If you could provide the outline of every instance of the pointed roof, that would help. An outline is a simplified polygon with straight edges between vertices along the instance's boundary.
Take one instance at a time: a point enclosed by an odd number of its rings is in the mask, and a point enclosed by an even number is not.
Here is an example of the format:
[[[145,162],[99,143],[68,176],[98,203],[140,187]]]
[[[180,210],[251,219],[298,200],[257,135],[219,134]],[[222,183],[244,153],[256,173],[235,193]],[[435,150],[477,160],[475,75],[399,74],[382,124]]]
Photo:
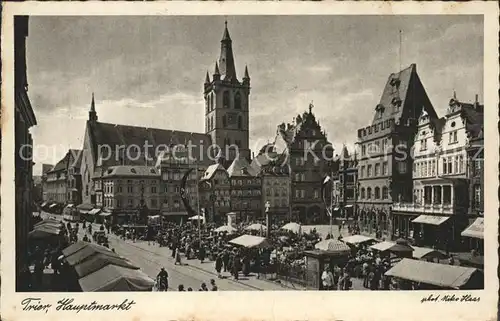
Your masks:
[[[210,79],[208,71],[207,70],[206,76],[205,83],[208,83],[206,84],[210,83]]]
[[[218,64],[216,61],[215,66],[215,70],[214,75],[220,75],[219,66],[218,68]]]
[[[227,19],[225,22],[225,29],[223,34],[222,41],[232,41],[230,37],[229,32],[227,26]]]
[[[227,170],[229,177],[243,177],[254,176],[248,171],[252,171],[252,167],[251,169],[249,162],[244,158],[239,158],[239,157],[235,159]]]
[[[92,97],[90,110],[91,112],[95,112],[95,105],[94,92],[92,92]]]
[[[415,64],[411,64],[409,67],[398,72],[390,75],[385,86],[379,103],[377,109],[384,108],[381,119],[376,111],[372,123],[375,124],[393,118],[397,122],[404,116],[407,118],[419,118],[421,112],[419,108],[424,108],[431,118],[437,118],[437,115],[428,97],[417,73]],[[419,100],[421,104],[417,103],[413,97],[419,96]]]
[[[250,79],[247,66],[245,66],[244,77],[243,79]]]
[[[347,148],[345,144],[344,143],[341,153],[341,157],[345,160],[346,160],[350,158],[350,155]]]
[[[221,41],[221,51],[219,61],[219,65],[221,77],[222,80],[230,82],[238,82],[237,78],[232,47],[232,41],[229,35],[229,32],[227,26],[227,20],[225,23],[225,28],[222,40]]]
[[[213,176],[217,170],[221,170],[225,171],[225,168],[219,163],[209,165],[205,172],[201,178],[201,181],[210,180]]]

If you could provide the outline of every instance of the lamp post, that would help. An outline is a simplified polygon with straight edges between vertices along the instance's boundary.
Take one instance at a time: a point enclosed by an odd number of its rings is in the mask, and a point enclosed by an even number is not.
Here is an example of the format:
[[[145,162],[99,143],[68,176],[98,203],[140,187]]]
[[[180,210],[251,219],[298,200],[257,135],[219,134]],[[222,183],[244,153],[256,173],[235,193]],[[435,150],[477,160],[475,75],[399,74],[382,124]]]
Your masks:
[[[266,223],[266,237],[269,237],[269,232],[270,228],[269,223],[270,225],[269,216],[270,202],[268,201],[266,201],[265,205]]]

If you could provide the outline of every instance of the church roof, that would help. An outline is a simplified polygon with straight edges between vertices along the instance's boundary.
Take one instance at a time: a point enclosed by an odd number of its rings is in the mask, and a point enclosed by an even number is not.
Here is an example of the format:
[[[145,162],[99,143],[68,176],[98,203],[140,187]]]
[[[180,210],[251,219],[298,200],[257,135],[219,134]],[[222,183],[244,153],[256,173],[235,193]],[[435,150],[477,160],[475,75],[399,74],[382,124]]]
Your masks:
[[[103,172],[102,176],[103,178],[116,176],[123,177],[159,177],[160,175],[159,171],[155,167],[149,166],[133,166],[122,165],[118,166],[110,166],[107,170]]]
[[[103,149],[102,154],[109,153],[117,154],[124,151],[131,155],[125,159],[120,159],[117,157],[105,157],[109,159],[103,159],[101,165],[105,167],[116,165],[145,165],[144,157],[139,159],[134,159],[136,154],[132,155],[132,153],[138,153],[137,148],[130,148],[127,152],[126,149],[130,146],[138,146],[141,153],[147,153],[154,161],[158,155],[154,155],[155,152],[160,152],[172,146],[191,143],[193,146],[192,151],[193,157],[199,159],[202,154],[203,159],[207,160],[211,144],[211,138],[208,134],[152,128],[97,122],[89,124],[90,134],[92,138],[93,147],[95,151],[94,155],[98,155],[98,150],[99,146],[107,146],[109,151]],[[148,151],[144,151],[146,143],[148,147]]]
[[[230,37],[226,21],[223,37],[221,41],[221,51],[219,61],[219,69],[222,80],[227,82],[238,83],[236,72],[232,47],[232,41]]]

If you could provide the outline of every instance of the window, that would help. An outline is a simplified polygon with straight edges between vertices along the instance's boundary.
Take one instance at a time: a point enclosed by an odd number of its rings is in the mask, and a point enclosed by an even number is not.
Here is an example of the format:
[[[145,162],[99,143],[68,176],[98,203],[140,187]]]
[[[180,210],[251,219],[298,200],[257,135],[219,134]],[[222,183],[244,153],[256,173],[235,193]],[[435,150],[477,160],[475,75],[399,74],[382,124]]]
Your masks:
[[[448,174],[452,174],[453,172],[453,168],[452,157],[449,157],[448,160]]]
[[[427,150],[427,139],[422,139],[421,142],[420,151],[424,151]]]
[[[378,163],[374,165],[376,166],[375,167],[374,176],[376,176],[376,177],[380,175],[380,164]]]
[[[230,96],[229,91],[224,91],[223,96],[223,107],[225,108],[229,108],[230,106]]]
[[[157,200],[155,199],[151,199],[151,206],[152,208],[156,208],[157,206]]]
[[[388,143],[388,139],[386,138],[382,140],[382,151],[385,153],[387,151]]]
[[[240,114],[238,117],[238,129],[242,129],[242,117]]]
[[[151,193],[156,194],[154,193],[158,193],[157,192],[156,186],[152,186],[151,189]]]
[[[122,193],[122,186],[118,186],[117,189],[118,189],[118,193]]]
[[[361,152],[362,156],[365,156],[366,154],[366,146],[364,145],[362,145]]]
[[[382,174],[384,175],[388,175],[388,162],[383,162],[382,167]]]
[[[305,181],[306,179],[305,180],[305,175],[303,172],[301,175],[301,181]]]
[[[314,190],[314,198],[317,199],[321,196],[318,195],[320,194],[318,190]]]
[[[267,188],[266,190],[266,194],[267,196],[271,196],[271,188]]]
[[[241,96],[239,92],[237,93],[236,93],[234,101],[234,108],[237,109],[241,109]]]
[[[301,190],[301,198],[305,198],[306,197],[305,194],[305,190]]]
[[[210,107],[212,111],[214,108],[214,97],[212,93],[210,96]]]
[[[367,177],[371,177],[372,175],[372,165],[368,165],[367,168]]]
[[[361,188],[360,197],[362,199],[366,198],[365,197],[365,188]]]
[[[214,123],[214,119],[212,116],[210,119],[210,127],[212,131],[215,127]]]
[[[399,173],[403,174],[406,173],[407,169],[407,165],[404,161],[400,161],[399,163],[398,161],[398,169]]]
[[[116,199],[116,207],[119,208],[121,207],[121,199]]]
[[[422,168],[422,176],[425,177],[427,176],[427,161],[425,161],[421,164],[423,165]]]
[[[225,128],[227,127],[227,119],[226,115],[223,115],[222,120],[223,126],[222,124],[223,128]]]
[[[430,174],[431,176],[435,176],[435,172],[436,160],[432,160],[431,163],[431,170]]]
[[[365,166],[361,166],[360,174],[360,178],[363,178],[365,175]]]
[[[374,198],[376,199],[380,199],[380,189],[379,187],[375,187],[374,192],[375,190],[375,194]]]
[[[131,207],[133,206],[133,199],[129,198],[128,201],[128,206]]]
[[[450,132],[449,135],[449,144],[453,144],[458,142],[457,131],[457,130]]]
[[[442,172],[443,174],[447,174],[447,159],[445,158],[443,158],[442,165]]]
[[[300,198],[301,194],[301,191],[297,189],[296,191],[295,189],[295,196],[296,198]]]
[[[388,199],[388,189],[387,187],[383,187],[382,190],[382,198],[384,199]]]
[[[369,199],[371,199],[371,189],[369,186],[367,189],[367,194],[366,198]]]

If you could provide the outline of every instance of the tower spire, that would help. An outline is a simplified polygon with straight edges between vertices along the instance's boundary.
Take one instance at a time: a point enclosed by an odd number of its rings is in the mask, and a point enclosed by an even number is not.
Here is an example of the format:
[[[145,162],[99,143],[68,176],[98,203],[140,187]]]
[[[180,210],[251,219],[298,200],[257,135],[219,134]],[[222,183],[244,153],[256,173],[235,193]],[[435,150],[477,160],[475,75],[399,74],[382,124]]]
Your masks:
[[[225,27],[223,35],[221,42],[221,52],[219,60],[220,73],[222,77],[221,78],[226,81],[231,82],[238,82],[237,78],[236,73],[233,53],[232,48],[232,43],[227,26],[227,21],[225,21]]]
[[[94,93],[92,93],[92,97],[90,109],[89,114],[89,121],[96,122],[98,119],[97,114],[95,108],[95,104]]]
[[[206,75],[205,83],[208,84],[210,83],[210,79],[208,71],[207,70]]]

